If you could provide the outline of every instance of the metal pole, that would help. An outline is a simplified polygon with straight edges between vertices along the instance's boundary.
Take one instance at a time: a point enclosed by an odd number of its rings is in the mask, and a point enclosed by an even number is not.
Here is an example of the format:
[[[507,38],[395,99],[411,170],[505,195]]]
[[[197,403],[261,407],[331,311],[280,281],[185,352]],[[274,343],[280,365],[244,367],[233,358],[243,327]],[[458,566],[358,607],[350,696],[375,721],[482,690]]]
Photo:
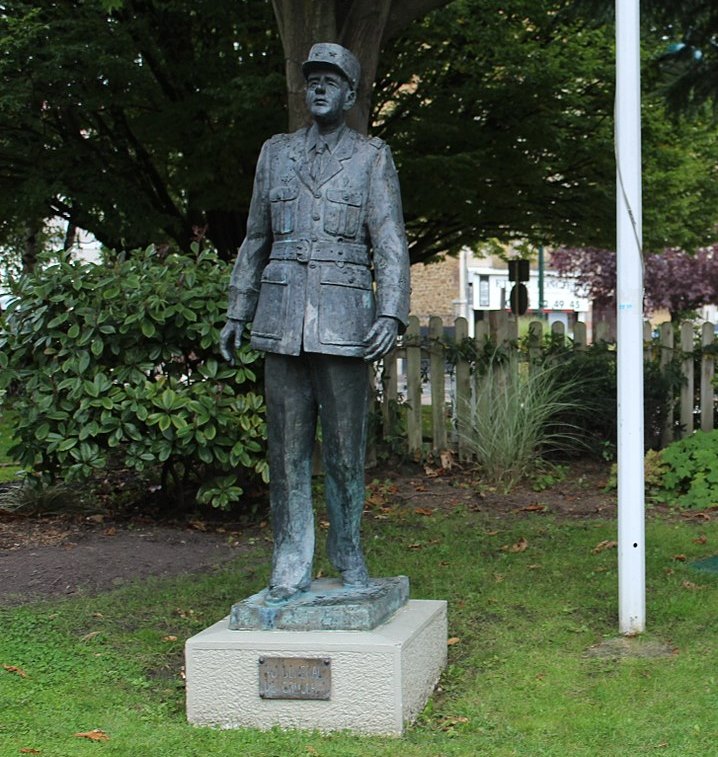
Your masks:
[[[645,631],[645,536],[643,400],[643,280],[642,257],[640,66],[639,0],[616,0],[616,85],[615,140],[617,175],[617,291],[618,407],[618,563],[619,585],[619,631],[627,636]]]

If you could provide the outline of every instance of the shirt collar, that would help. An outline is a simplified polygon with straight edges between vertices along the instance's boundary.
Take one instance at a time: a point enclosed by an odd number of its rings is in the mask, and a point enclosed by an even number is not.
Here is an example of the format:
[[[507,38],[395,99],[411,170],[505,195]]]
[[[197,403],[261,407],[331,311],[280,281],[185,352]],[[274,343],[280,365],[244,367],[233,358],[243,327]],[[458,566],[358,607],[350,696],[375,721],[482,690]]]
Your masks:
[[[322,135],[319,131],[315,122],[309,130],[307,138],[307,148],[309,151],[314,150],[320,140],[326,144],[330,152],[334,152],[346,129],[346,124],[343,124],[334,131],[328,134]]]

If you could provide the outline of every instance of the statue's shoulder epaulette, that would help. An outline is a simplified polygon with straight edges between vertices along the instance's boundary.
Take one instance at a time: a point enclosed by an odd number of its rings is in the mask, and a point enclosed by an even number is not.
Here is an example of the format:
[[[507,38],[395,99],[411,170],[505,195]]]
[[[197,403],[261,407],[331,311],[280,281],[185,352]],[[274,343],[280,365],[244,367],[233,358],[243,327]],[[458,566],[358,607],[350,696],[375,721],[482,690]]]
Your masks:
[[[284,144],[290,141],[294,134],[290,133],[280,133],[274,135],[267,140],[267,143],[272,145],[279,144]]]
[[[384,147],[385,143],[380,137],[374,136],[368,140],[370,145],[377,149],[381,149]]]

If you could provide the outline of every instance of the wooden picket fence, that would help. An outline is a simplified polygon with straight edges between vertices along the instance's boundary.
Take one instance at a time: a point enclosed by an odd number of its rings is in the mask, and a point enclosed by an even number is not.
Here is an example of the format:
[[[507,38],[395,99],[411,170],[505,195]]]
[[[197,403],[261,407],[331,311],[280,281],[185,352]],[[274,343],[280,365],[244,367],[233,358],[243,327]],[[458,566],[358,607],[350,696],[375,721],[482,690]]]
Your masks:
[[[422,405],[431,407],[431,451],[435,453],[451,449],[461,461],[471,458],[465,441],[475,377],[470,362],[464,358],[461,349],[452,351],[456,358],[453,375],[447,375],[446,364],[448,351],[444,323],[440,317],[429,318],[428,339],[422,340],[419,318],[412,316],[405,334],[398,347],[384,359],[378,395],[381,410],[384,439],[397,437],[397,403],[405,404],[406,422],[405,437],[406,453],[419,458],[426,450]],[[677,356],[681,363],[682,383],[678,400],[679,412],[678,420],[669,412],[661,440],[663,446],[694,431],[696,415],[700,418],[700,428],[705,431],[713,430],[715,403],[713,381],[716,355],[714,325],[707,322],[701,325],[700,374],[696,385],[695,368],[695,329],[692,323],[681,324],[679,345],[674,345],[674,332],[671,323],[660,324],[658,340],[653,338],[653,329],[647,321],[644,325],[644,357],[658,360],[662,367],[668,366]],[[474,339],[477,350],[489,340],[493,345],[518,351],[518,321],[504,311],[490,312],[489,320],[476,322]],[[564,324],[556,321],[550,328],[551,343],[567,346],[578,352],[587,350],[586,325],[579,322],[574,325],[572,340],[567,340]],[[535,321],[529,324],[528,349],[523,355],[530,363],[540,358],[544,347],[545,322]],[[608,323],[601,321],[594,325],[593,342],[611,343],[613,339]],[[454,320],[454,340],[457,347],[468,339],[468,322],[464,317]],[[700,411],[696,411],[696,389]],[[404,391],[399,392],[399,377]]]

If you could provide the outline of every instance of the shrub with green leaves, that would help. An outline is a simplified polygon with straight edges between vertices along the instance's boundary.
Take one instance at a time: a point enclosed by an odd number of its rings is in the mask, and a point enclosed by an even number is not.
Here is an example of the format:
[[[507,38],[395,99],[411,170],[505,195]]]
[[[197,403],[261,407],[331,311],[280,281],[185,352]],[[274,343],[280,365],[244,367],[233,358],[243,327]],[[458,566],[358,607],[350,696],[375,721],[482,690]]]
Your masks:
[[[699,431],[681,440],[672,443],[660,452],[661,461],[659,482],[650,488],[650,493],[655,500],[685,508],[702,509],[718,505],[718,429],[710,432]]]
[[[24,275],[13,284],[14,300],[2,315],[0,326],[0,388],[9,388],[6,404],[14,410],[16,446],[9,453],[43,480],[82,481],[113,464],[137,471],[158,467],[165,495],[181,496],[186,486],[199,486],[198,501],[226,509],[243,494],[242,484],[250,475],[266,478],[264,400],[257,386],[260,355],[245,345],[240,351],[236,368],[221,363],[216,354],[219,331],[225,319],[228,266],[211,251],[195,247],[191,256],[160,252],[153,247],[127,255],[109,255],[102,264],[73,261],[66,255],[42,260],[33,273]]]

